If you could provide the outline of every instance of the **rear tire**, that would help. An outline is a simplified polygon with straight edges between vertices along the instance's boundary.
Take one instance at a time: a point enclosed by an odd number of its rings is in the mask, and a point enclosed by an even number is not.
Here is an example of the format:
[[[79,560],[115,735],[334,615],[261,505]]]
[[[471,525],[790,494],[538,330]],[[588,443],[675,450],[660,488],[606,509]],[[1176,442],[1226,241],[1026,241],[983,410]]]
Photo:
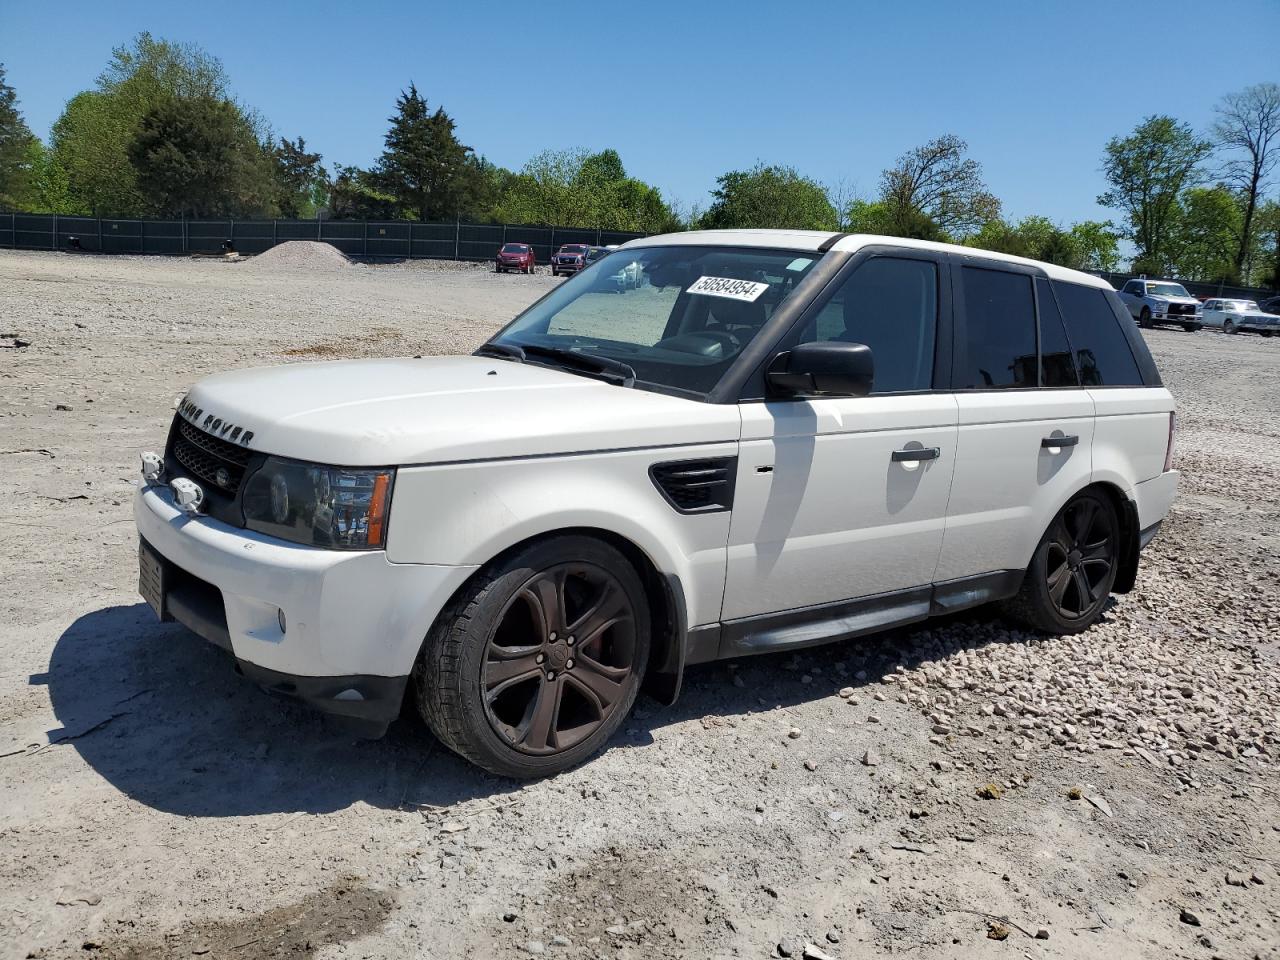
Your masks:
[[[639,690],[650,650],[650,621],[643,583],[634,567],[617,549],[590,536],[564,535],[538,541],[480,571],[437,617],[413,672],[417,703],[424,720],[442,743],[474,764],[503,777],[534,778],[558,773],[579,764],[602,748],[631,710]]]
[[[1116,511],[1110,499],[1099,491],[1085,490],[1070,500],[1055,517],[1042,537],[1029,566],[1019,593],[1002,605],[1006,615],[1024,625],[1046,633],[1060,635],[1081,633],[1097,621],[1114,585],[1118,569],[1120,525]]]

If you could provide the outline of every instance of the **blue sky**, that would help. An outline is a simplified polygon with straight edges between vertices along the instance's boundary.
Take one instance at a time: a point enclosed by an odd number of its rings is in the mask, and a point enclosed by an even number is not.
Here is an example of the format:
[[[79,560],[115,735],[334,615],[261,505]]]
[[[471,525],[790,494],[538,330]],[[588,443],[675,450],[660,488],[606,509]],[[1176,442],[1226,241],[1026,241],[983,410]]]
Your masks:
[[[32,130],[44,137],[69,97],[92,84],[112,49],[143,29],[166,39],[194,41],[223,60],[239,100],[258,109],[281,135],[303,137],[331,163],[368,164],[377,156],[396,95],[410,81],[455,118],[462,140],[498,164],[516,168],[542,148],[615,147],[631,173],[660,187],[668,199],[705,206],[717,174],[761,162],[787,164],[824,183],[843,179],[861,196],[875,193],[880,171],[911,146],[948,131],[964,138],[1010,217],[1040,213],[1062,222],[1110,215],[1096,205],[1102,144],[1151,113],[1169,113],[1203,129],[1222,93],[1280,76],[1273,40],[1280,32],[1280,0],[1122,2],[824,2],[554,2],[256,2],[168,3],[0,0],[0,54]]]

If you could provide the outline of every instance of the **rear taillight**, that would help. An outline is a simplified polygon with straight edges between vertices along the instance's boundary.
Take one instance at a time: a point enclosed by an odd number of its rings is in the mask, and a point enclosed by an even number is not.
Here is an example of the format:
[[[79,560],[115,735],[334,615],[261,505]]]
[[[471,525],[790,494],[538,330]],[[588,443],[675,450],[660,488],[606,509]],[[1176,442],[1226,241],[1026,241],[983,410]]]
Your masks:
[[[1175,441],[1176,415],[1173,411],[1169,415],[1168,433],[1166,455],[1163,468],[1165,472],[1171,471],[1172,467]]]

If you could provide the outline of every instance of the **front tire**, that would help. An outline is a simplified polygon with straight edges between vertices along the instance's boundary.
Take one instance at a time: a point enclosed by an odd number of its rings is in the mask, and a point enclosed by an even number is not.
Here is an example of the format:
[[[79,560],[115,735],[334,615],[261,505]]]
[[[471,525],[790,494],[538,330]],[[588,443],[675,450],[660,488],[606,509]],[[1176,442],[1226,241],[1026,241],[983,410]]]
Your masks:
[[[1224,321],[1223,328],[1225,333],[1234,335],[1240,332],[1240,329],[1233,319],[1228,318]]]
[[[1182,324],[1184,331],[1191,333],[1198,332],[1201,328],[1201,324]]]
[[[535,778],[561,772],[582,762],[602,748],[633,707],[650,653],[650,623],[643,583],[631,563],[614,547],[589,536],[563,535],[536,542],[483,569],[444,610],[431,630],[413,674],[417,700],[423,719],[443,744],[477,765],[502,777]]]
[[[1152,315],[1149,308],[1143,307],[1140,313],[1138,320],[1139,326],[1142,328],[1152,328]]]
[[[1037,547],[1019,593],[1004,604],[1004,611],[1010,618],[1039,631],[1059,635],[1081,633],[1097,621],[1109,597],[1116,578],[1119,558],[1119,523],[1117,513],[1110,499],[1099,491],[1085,490],[1070,500],[1055,517]]]

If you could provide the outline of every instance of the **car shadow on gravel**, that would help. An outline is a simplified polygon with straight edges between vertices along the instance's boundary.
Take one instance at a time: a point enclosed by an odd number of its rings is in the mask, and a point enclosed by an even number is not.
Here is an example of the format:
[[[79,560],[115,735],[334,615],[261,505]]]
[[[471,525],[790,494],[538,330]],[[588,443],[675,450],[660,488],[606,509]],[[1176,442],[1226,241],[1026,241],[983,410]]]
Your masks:
[[[47,674],[32,676],[32,685],[46,685],[60,728],[49,731],[49,741],[73,747],[96,772],[128,796],[157,810],[188,816],[217,817],[293,812],[326,813],[360,802],[388,810],[424,805],[444,808],[465,800],[515,792],[520,783],[486,774],[439,745],[417,718],[404,717],[379,741],[354,740],[329,728],[327,719],[310,709],[268,696],[236,673],[228,656],[178,625],[157,623],[150,609],[142,603],[104,608],[80,617],[58,638]],[[921,668],[960,651],[993,643],[1025,641],[1029,637],[979,609],[873,637],[690,667],[678,704],[666,709],[645,698],[610,746],[649,744],[654,729],[691,720],[733,716],[833,697],[841,687],[862,688],[895,671]]]
[[[343,809],[358,801],[388,810],[411,804],[451,805],[460,801],[513,791],[518,784],[485,774],[439,745],[420,722],[402,719],[379,741],[356,740],[330,729],[328,720],[312,710],[269,696],[237,674],[228,655],[175,624],[158,624],[148,606],[140,604],[103,608],[80,617],[58,637],[47,673],[31,676],[32,685],[46,685],[59,728],[49,731],[49,741],[74,748],[99,775],[130,797],[153,808],[186,816],[217,817],[292,812],[323,813]]]

